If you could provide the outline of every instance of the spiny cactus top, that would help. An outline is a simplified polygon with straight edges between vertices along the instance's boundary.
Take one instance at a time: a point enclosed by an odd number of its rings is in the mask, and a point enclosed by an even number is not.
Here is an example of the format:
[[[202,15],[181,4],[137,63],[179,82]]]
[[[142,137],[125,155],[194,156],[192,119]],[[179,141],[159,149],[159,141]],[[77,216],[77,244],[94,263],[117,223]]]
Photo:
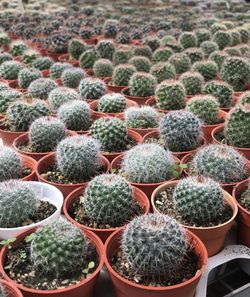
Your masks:
[[[238,182],[247,178],[249,168],[247,168],[247,160],[239,153],[231,147],[223,145],[216,144],[213,144],[200,148],[196,153],[191,161],[190,167],[193,173],[197,175],[202,175],[211,178],[220,183],[233,183]]]
[[[107,94],[101,97],[98,102],[98,110],[99,112],[108,113],[116,113],[123,112],[125,109],[127,104],[126,103],[126,99],[122,94],[116,93],[110,93],[112,94]]]
[[[180,74],[185,72],[189,70],[191,66],[191,61],[187,54],[185,53],[176,53],[169,58],[169,62],[175,67],[176,73]]]
[[[129,107],[125,112],[124,116],[125,122],[127,127],[132,128],[154,128],[158,126],[159,119],[159,115],[157,111],[153,108],[149,106],[143,106],[139,107]]]
[[[80,82],[86,75],[85,71],[82,69],[78,67],[71,67],[73,68],[68,68],[64,70],[61,77],[62,81],[62,82],[65,87],[76,88],[78,87]]]
[[[142,72],[149,72],[152,65],[151,61],[146,57],[142,56],[134,56],[127,62],[132,65],[136,68],[137,71]]]
[[[230,33],[226,31],[219,30],[214,34],[212,38],[214,42],[216,42],[219,47],[220,50],[224,49],[225,47],[233,45],[232,44],[232,37]]]
[[[3,181],[10,179],[18,179],[22,177],[22,171],[21,158],[19,154],[13,149],[10,147],[4,146],[0,148],[0,182]]]
[[[161,119],[160,124],[160,137],[164,140],[165,144],[171,151],[175,152],[179,152],[192,150],[198,147],[202,135],[201,122],[193,113],[186,111],[172,111],[167,114]]]
[[[114,174],[101,174],[103,175],[96,176],[88,185],[85,191],[84,196],[84,207],[89,218],[98,223],[103,224],[107,224],[113,227],[116,227],[127,222],[131,217],[135,208],[135,201],[133,195],[133,190],[129,183],[122,177],[118,175]]]
[[[128,61],[132,56],[132,51],[130,47],[128,46],[121,46],[115,50],[113,57],[113,61],[114,65],[118,65],[123,64],[128,62]]]
[[[95,62],[99,57],[99,53],[94,49],[89,49],[82,53],[82,54],[79,59],[79,63],[81,68],[88,69],[92,69]]]
[[[169,57],[174,54],[173,50],[171,48],[167,47],[162,47],[164,48],[158,48],[154,53],[152,58],[154,62],[164,62],[168,61]]]
[[[159,279],[159,277],[169,277],[178,273],[183,267],[185,258],[189,248],[189,244],[185,229],[176,221],[172,218],[161,214],[148,214],[136,218],[129,223],[123,232],[121,248],[128,262],[135,273],[141,275],[155,279]]]
[[[99,77],[108,77],[112,76],[113,72],[113,64],[110,60],[106,59],[99,59],[94,63],[93,68],[93,70],[94,76]]]
[[[129,81],[129,91],[131,96],[145,97],[153,95],[156,87],[157,81],[155,77],[153,75],[142,72],[137,72],[133,74]]]
[[[212,53],[217,50],[219,50],[219,48],[217,44],[218,43],[216,43],[212,41],[205,41],[201,44],[201,48],[203,52],[205,57],[207,57]]]
[[[115,51],[115,46],[113,41],[111,40],[101,40],[97,43],[96,48],[96,49],[100,57],[106,59],[112,60],[113,55]]]
[[[60,171],[69,179],[73,179],[77,181],[88,180],[94,175],[95,175],[99,166],[100,156],[100,143],[95,139],[91,137],[85,136],[72,136],[64,139],[59,143],[56,150],[56,154],[57,164]]]
[[[49,93],[48,99],[52,112],[57,112],[57,111],[61,105],[67,102],[70,102],[74,100],[80,100],[80,96],[76,90],[66,87],[57,87]]]
[[[68,68],[72,68],[72,65],[68,63],[64,62],[55,62],[57,63],[53,63],[50,68],[50,78],[55,79],[56,79],[60,78],[64,70]]]
[[[40,99],[45,100],[47,99],[50,92],[56,88],[57,88],[57,83],[53,80],[49,78],[40,78],[31,82],[28,88],[28,93],[31,97]]]
[[[31,259],[35,268],[40,270],[44,273],[52,274],[57,277],[61,276],[65,273],[69,273],[73,272],[82,266],[86,258],[88,246],[88,242],[85,235],[80,230],[80,229],[61,217],[59,220],[39,228],[33,235],[30,252],[31,254]]]
[[[183,179],[179,181],[174,190],[173,196],[174,202],[174,208],[189,224],[196,223],[199,225],[211,223],[215,219],[219,217],[222,213],[225,208],[225,203],[223,190],[218,183],[211,179],[200,176],[198,177],[194,176]]]
[[[248,94],[248,97],[241,97],[240,102],[238,105],[229,112],[225,125],[224,132],[225,138],[228,144],[233,146],[246,148],[250,148],[250,99]],[[246,100],[246,103],[243,101]]]
[[[169,151],[166,151],[164,148],[157,144],[140,144],[131,149],[124,155],[121,167],[122,169],[128,176],[129,181],[137,183],[146,183],[144,184],[153,183],[159,183],[167,180],[172,178],[172,173],[173,167],[175,163],[173,158]]]
[[[37,79],[42,77],[42,76],[41,72],[37,69],[33,68],[25,68],[21,70],[18,75],[18,83],[19,87],[24,89],[28,88],[31,82]]]
[[[15,80],[18,78],[18,74],[23,67],[23,66],[20,62],[16,61],[4,61],[0,66],[0,78],[7,80]]]
[[[217,64],[214,62],[210,60],[205,60],[203,61],[199,61],[194,64],[192,68],[192,70],[198,72],[204,77],[205,81],[207,81],[215,79],[219,70]]]
[[[22,98],[22,93],[17,91],[14,89],[7,88],[4,90],[0,91],[0,113],[3,114],[5,113],[9,105],[14,102]]]
[[[117,66],[114,69],[112,77],[113,84],[116,86],[127,86],[132,75],[136,72],[136,68],[132,65],[128,64],[121,64]]]
[[[86,45],[84,41],[76,39],[71,39],[69,42],[68,47],[68,51],[70,55],[70,58],[77,60],[78,60],[80,56],[86,49]]]
[[[31,215],[35,214],[36,211],[39,204],[39,200],[37,199],[37,195],[33,189],[32,189],[28,183],[11,179],[7,181],[0,183],[0,210],[1,208],[0,217],[0,228],[7,228],[11,226],[20,227],[20,224],[25,220],[29,219]]]
[[[79,90],[80,94],[83,99],[98,99],[106,93],[106,86],[104,82],[100,79],[96,78],[89,77],[82,79],[79,86]]]
[[[15,41],[11,44],[11,48],[10,53],[14,56],[18,56],[23,55],[23,54],[27,49],[27,45],[21,40],[17,40]]]
[[[196,36],[193,32],[183,32],[180,36],[178,41],[179,41],[180,44],[185,48],[187,48],[196,47],[198,43]]]
[[[248,91],[244,92],[239,98],[239,102],[237,103],[240,103],[244,105],[246,104],[250,104],[250,91]]]
[[[37,58],[34,62],[33,60],[32,66],[37,69],[41,71],[41,70],[45,70],[49,69],[54,62],[52,58],[48,57],[41,57]]]
[[[190,72],[185,72],[185,73],[181,75],[180,80],[184,86],[187,95],[194,95],[199,94],[202,92],[202,88],[204,83],[204,79],[202,75],[201,74],[197,72],[193,72],[189,71]]]

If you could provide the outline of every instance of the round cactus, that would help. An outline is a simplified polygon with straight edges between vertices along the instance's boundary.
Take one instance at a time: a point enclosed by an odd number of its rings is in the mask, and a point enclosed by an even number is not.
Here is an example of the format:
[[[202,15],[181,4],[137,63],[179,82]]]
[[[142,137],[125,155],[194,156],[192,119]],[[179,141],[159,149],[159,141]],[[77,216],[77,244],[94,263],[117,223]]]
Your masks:
[[[1,32],[0,35],[0,45],[3,46],[1,45],[6,45],[11,43],[11,38],[8,36],[9,35],[3,32]]]
[[[48,99],[49,93],[53,90],[57,88],[57,83],[53,80],[49,78],[40,78],[31,82],[28,88],[28,95],[34,98],[36,98],[44,100]]]
[[[240,34],[241,38],[241,41],[244,43],[248,43],[248,41],[250,38],[250,30],[246,28],[242,27],[238,27],[237,29]]]
[[[58,116],[65,125],[66,125],[67,129],[75,131],[88,130],[91,124],[91,120],[90,109],[89,105],[86,102],[78,100],[74,100],[60,106],[58,110]]]
[[[183,84],[187,95],[195,95],[201,93],[203,88],[204,80],[203,76],[201,74],[197,72],[190,72],[183,73],[180,78],[181,83]]]
[[[150,47],[146,45],[138,45],[133,48],[133,56],[144,56],[150,59],[151,59],[153,53]]]
[[[72,65],[68,63],[57,62],[53,64],[52,65],[50,68],[50,78],[55,79],[56,79],[60,78],[64,70],[68,68],[72,68]]]
[[[127,62],[132,65],[136,68],[136,70],[140,72],[149,72],[152,65],[152,64],[148,58],[143,56],[134,56]]]
[[[16,227],[20,227],[23,221],[30,219],[30,217],[36,213],[39,204],[39,200],[37,199],[35,191],[26,183],[21,181],[13,180],[9,180],[0,183],[0,206],[1,210],[0,219],[0,227],[3,228]]]
[[[67,178],[71,180],[75,180],[79,182],[83,180],[88,180],[95,175],[97,171],[99,166],[100,154],[100,145],[98,141],[91,137],[86,136],[76,136],[68,137],[64,139],[59,143],[57,147],[56,152],[57,165],[62,174]]]
[[[169,62],[175,67],[176,73],[180,74],[185,72],[189,70],[191,66],[191,61],[187,54],[183,53],[176,53],[169,58]]]
[[[218,183],[211,179],[200,176],[198,177],[190,177],[180,180],[176,186],[173,193],[174,207],[175,211],[185,220],[190,224],[196,223],[200,226],[204,224],[208,224],[212,222],[218,218],[223,212],[225,208],[225,203],[223,190]]]
[[[113,55],[113,61],[114,65],[118,65],[127,63],[132,56],[132,53],[131,48],[126,46],[123,46],[116,49]]]
[[[246,104],[250,104],[250,91],[247,91],[243,93],[239,98],[238,104],[239,103],[240,103],[244,105]]]
[[[220,50],[224,49],[225,47],[233,45],[232,44],[232,37],[230,33],[225,31],[219,30],[213,36],[213,38],[212,38],[215,43],[217,43],[218,46]]]
[[[3,52],[5,53],[0,53],[0,65],[5,62],[8,61],[14,60],[13,59],[13,58],[11,54],[7,53]]]
[[[245,85],[250,81],[250,65],[249,61],[243,58],[237,57],[231,57],[227,58],[222,67],[220,72],[222,79],[228,83],[233,87],[235,91],[239,91],[243,90]]]
[[[164,81],[164,80],[175,79],[176,77],[176,73],[175,69],[173,65],[167,62],[163,63],[158,63],[152,66],[150,72],[157,80],[158,83],[160,83]]]
[[[115,38],[118,32],[119,28],[119,22],[116,20],[107,19],[104,24],[103,29],[103,33],[105,38]]]
[[[126,146],[128,139],[128,132],[125,125],[121,119],[110,117],[103,117],[105,118],[100,118],[95,121],[90,127],[91,135],[101,143],[101,147],[103,151],[112,152],[117,152],[126,150]]]
[[[131,96],[145,97],[153,95],[156,87],[157,81],[155,77],[153,75],[141,72],[137,72],[133,74],[129,81],[129,91]]]
[[[239,48],[235,47],[228,47],[223,50],[230,56],[234,56],[238,57],[242,56],[242,54]]]
[[[80,100],[80,97],[78,93],[74,90],[70,88],[64,87],[57,87],[49,93],[48,99],[52,112],[57,112],[58,108],[63,104],[74,100]]]
[[[138,274],[152,279],[167,278],[177,274],[184,268],[185,258],[189,248],[188,238],[185,230],[177,221],[170,217],[159,214],[148,214],[136,218],[129,223],[122,234],[122,241],[121,248],[132,270]]]
[[[215,62],[208,60],[207,61],[203,61],[197,62],[193,65],[192,70],[198,72],[202,75],[206,82],[207,81],[212,80],[216,78],[217,75],[219,70],[217,65]]]
[[[202,134],[201,123],[199,119],[195,115],[190,112],[186,111],[172,111],[167,114],[161,119],[160,124],[160,136],[163,140],[165,144],[171,151],[176,152],[181,152],[188,151],[198,148],[199,144]]]
[[[52,58],[48,57],[41,57],[37,58],[34,62],[33,60],[32,66],[37,69],[41,71],[44,70],[46,70],[50,68],[54,62]]]
[[[176,110],[181,109],[185,107],[185,95],[186,95],[184,86],[181,82],[173,80],[168,80],[170,81],[164,81],[157,86],[156,89],[155,94],[156,106],[161,109],[168,110]]]
[[[15,41],[11,44],[11,46],[10,53],[14,56],[19,56],[23,55],[26,50],[28,49],[26,44],[21,40],[17,40]]]
[[[241,36],[240,31],[239,33],[237,29],[232,29],[227,32],[231,35],[232,39],[231,45],[233,46],[237,45],[241,43]]]
[[[140,128],[138,129],[154,128],[158,126],[159,119],[159,115],[157,111],[153,108],[149,106],[142,106],[140,107],[131,107],[127,108],[124,115],[125,123],[128,128]]]
[[[93,72],[94,76],[99,77],[108,77],[112,76],[113,72],[113,65],[111,61],[107,59],[99,59],[94,63],[93,68]]]
[[[86,49],[86,45],[84,41],[76,39],[71,39],[68,45],[68,51],[71,59],[73,59],[78,60],[81,55]]]
[[[183,32],[180,36],[178,42],[179,40],[179,42],[185,49],[188,48],[196,47],[198,44],[198,42],[196,36],[193,32]]]
[[[202,50],[204,55],[206,58],[212,53],[215,51],[219,50],[219,48],[216,42],[210,41],[204,41],[200,46]]]
[[[149,46],[153,52],[158,48],[160,47],[160,42],[159,38],[155,35],[149,35],[151,36],[147,36],[143,41],[144,44]]]
[[[152,144],[147,143],[138,145],[131,149],[124,155],[121,167],[126,174],[130,182],[147,184],[154,183],[159,183],[167,180],[173,177],[172,173],[175,162],[172,156],[169,151],[167,151],[161,146],[157,144]]]
[[[240,99],[240,103],[234,108],[229,112],[225,125],[224,132],[225,138],[228,144],[237,147],[241,147],[250,148],[250,97],[248,94],[248,97],[241,97]]]
[[[79,86],[79,90],[80,94],[83,99],[98,99],[103,96],[106,92],[106,86],[104,82],[100,79],[96,78],[88,77],[83,79],[82,79]]]
[[[193,63],[203,60],[204,56],[203,51],[199,48],[189,48],[184,51],[184,52],[189,58],[191,62],[191,64],[195,64]]]
[[[99,112],[108,113],[117,113],[122,112],[125,110],[126,106],[126,99],[123,95],[116,93],[110,93],[112,94],[107,94],[101,97],[98,102],[98,110]]]
[[[41,72],[37,69],[33,68],[25,68],[21,70],[20,71],[18,75],[18,83],[19,87],[24,89],[28,88],[32,81],[36,80],[37,79],[42,77],[42,76]]]
[[[21,158],[16,151],[9,147],[7,147],[3,146],[0,150],[0,182],[5,181],[11,179],[18,179],[22,177],[22,171]]]
[[[192,168],[192,173],[196,175],[202,175],[211,178],[220,183],[234,183],[246,179],[247,175],[247,160],[239,153],[231,147],[223,145],[216,144],[212,144],[199,149],[192,159],[190,164],[190,168]]]
[[[100,57],[106,59],[112,60],[113,55],[115,51],[115,46],[113,41],[111,40],[101,40],[97,43],[96,48],[96,49]]]
[[[21,99],[22,95],[23,94],[15,90],[11,89],[5,89],[7,90],[0,91],[0,112],[1,114],[5,114],[7,109],[9,105],[18,100]]]
[[[22,58],[22,62],[25,64],[32,64],[38,57],[39,59],[40,53],[36,50],[28,50],[23,54]]]
[[[209,41],[211,38],[211,34],[209,30],[202,28],[203,29],[198,29],[195,33],[197,40],[198,46],[200,46],[202,42],[207,41]]]
[[[213,125],[219,122],[219,120],[218,116],[220,108],[219,103],[216,99],[216,98],[210,95],[198,95],[196,96],[195,96],[189,100],[186,106],[186,110],[191,112],[195,115],[201,120],[203,124],[208,125]]]
[[[47,225],[40,227],[33,235],[30,247],[30,252],[31,260],[35,268],[38,269],[44,273],[60,277],[67,273],[72,273],[78,269],[80,269],[86,258],[88,249],[88,242],[85,235],[81,232],[79,228],[64,219],[60,218],[60,219]]]
[[[162,47],[164,48],[158,48],[153,54],[152,58],[154,62],[164,62],[168,61],[169,58],[174,54],[173,50],[167,47]]]
[[[95,177],[88,185],[84,193],[84,208],[88,217],[95,222],[106,225],[108,224],[109,226],[116,227],[124,224],[131,219],[131,216],[133,216],[135,207],[135,201],[133,195],[133,190],[129,183],[122,177],[118,175],[112,174],[104,174]]]
[[[5,80],[16,80],[18,77],[19,72],[23,69],[23,65],[20,62],[16,61],[4,61],[0,66],[0,78],[1,78]]]
[[[216,63],[219,70],[220,70],[224,62],[229,56],[225,51],[214,51],[209,57],[210,60],[215,62]]]
[[[131,42],[131,37],[129,33],[125,32],[121,32],[117,35],[116,39],[119,44],[130,44]]]
[[[98,52],[94,49],[89,49],[82,53],[82,54],[79,59],[79,63],[81,68],[86,69],[92,69],[95,62],[99,57],[99,56]]]
[[[76,67],[71,67],[73,68],[68,68],[64,70],[61,77],[63,85],[66,87],[72,88],[76,88],[79,86],[80,82],[86,75],[85,71],[83,69]]]
[[[136,72],[136,68],[132,65],[126,64],[123,64],[116,66],[114,69],[112,77],[112,81],[115,86],[127,86],[132,75]]]
[[[223,31],[227,31],[227,28],[224,24],[218,23],[217,22],[213,24],[212,25],[210,28],[211,33],[214,34],[218,31],[223,32]]]
[[[62,139],[66,137],[66,129],[64,123],[59,120],[55,118],[43,117],[36,119],[31,125],[29,131],[29,141],[31,145],[35,152],[50,152],[54,150],[56,146]]]
[[[232,102],[232,100],[233,90],[231,86],[225,82],[217,81],[210,81],[204,86],[203,91],[205,93],[213,96],[217,99],[219,103],[221,108],[228,108],[231,106]]]

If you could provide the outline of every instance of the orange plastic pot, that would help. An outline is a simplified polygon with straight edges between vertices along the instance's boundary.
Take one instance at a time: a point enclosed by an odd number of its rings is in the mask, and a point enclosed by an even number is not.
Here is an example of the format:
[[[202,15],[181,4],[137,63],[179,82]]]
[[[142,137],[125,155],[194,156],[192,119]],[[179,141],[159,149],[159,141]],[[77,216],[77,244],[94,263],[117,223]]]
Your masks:
[[[18,81],[19,80],[14,80],[10,82],[9,81],[9,86],[12,88],[17,89],[15,90],[19,91],[23,93],[27,92],[27,89],[25,89],[19,88]]]
[[[130,182],[130,184],[138,188],[144,192],[147,196],[150,200],[150,198],[152,194],[155,189],[166,181],[162,181],[164,182],[146,184],[140,183]],[[124,157],[124,152],[123,154],[115,158],[111,163],[111,171],[115,169],[120,169],[123,157]],[[177,157],[173,156],[174,159],[177,164],[180,164],[180,160]],[[170,181],[177,179],[177,177],[169,180]],[[182,169],[180,169],[180,176],[182,172]]]
[[[88,297],[92,297],[95,285],[104,262],[103,249],[103,244],[97,236],[91,232],[86,231],[84,232],[89,240],[95,247],[98,254],[99,262],[98,266],[94,272],[86,279],[80,280],[77,284],[70,286],[66,288],[54,290],[37,290],[30,288],[24,286],[16,282],[10,278],[5,271],[6,261],[7,256],[8,252],[8,247],[6,246],[3,247],[0,254],[0,272],[5,280],[11,285],[16,287],[23,293],[25,297],[52,297],[50,296],[57,297],[77,297],[81,296]],[[22,242],[25,238],[36,230],[34,227],[33,229],[23,232],[18,236],[14,244],[14,246]]]
[[[2,285],[6,292],[8,297],[23,297],[23,295],[19,289],[12,284],[8,282],[5,280],[0,279],[0,285]]]
[[[49,77],[50,75],[50,69],[45,69],[47,70],[42,70],[41,72],[44,78],[45,77]]]
[[[112,267],[111,263],[112,259],[117,252],[121,244],[121,240],[122,230],[118,230],[111,235],[108,239],[105,244],[105,249],[104,260],[110,275],[113,284],[115,288],[116,296],[119,297],[185,297],[194,297],[196,288],[203,273],[208,259],[207,252],[205,247],[201,240],[195,235],[188,230],[187,232],[190,242],[193,246],[198,259],[199,270],[197,272],[194,277],[179,284],[171,286],[165,287],[157,287],[143,286],[132,282],[124,278],[117,273]]]
[[[133,96],[129,95],[129,87],[125,87],[127,88],[122,89],[121,94],[122,94],[128,99],[134,101],[139,105],[144,105],[146,102],[150,97],[151,96],[141,97],[137,96]]]
[[[87,185],[84,186],[73,191],[70,195],[66,197],[65,202],[64,200],[63,212],[67,219],[80,228],[80,229],[92,231],[94,233],[103,241],[101,242],[105,242],[110,235],[114,232],[119,229],[122,229],[122,227],[113,228],[105,229],[91,228],[81,224],[76,221],[69,215],[68,211],[73,202],[83,193]],[[145,194],[139,189],[135,187],[133,187],[134,195],[135,199],[141,207],[142,208],[142,212],[145,214],[149,213],[150,208],[150,204],[149,200]]]
[[[231,218],[226,222],[217,226],[209,227],[194,227],[185,225],[183,226],[189,230],[201,239],[204,244],[206,248],[208,253],[208,257],[215,255],[221,251],[224,246],[227,235],[231,228],[236,217],[238,211],[238,207],[233,198],[230,194],[224,191],[224,198],[227,204],[232,208],[233,214]],[[160,213],[155,204],[155,200],[159,193],[170,187],[175,187],[178,183],[178,181],[170,181],[172,182],[167,182],[158,187],[152,194],[151,198],[151,202],[153,209],[154,213]]]
[[[239,204],[238,200],[241,194],[246,190],[250,183],[250,179],[238,183],[234,188],[233,191],[233,196],[238,206],[239,211],[238,214],[237,228],[238,242],[241,244],[245,245],[250,248],[250,212],[248,211]]]
[[[87,182],[83,183],[73,184],[61,184],[49,181],[42,177],[41,174],[47,171],[49,167],[55,165],[56,161],[56,153],[54,152],[52,153],[47,155],[38,161],[36,173],[39,181],[47,183],[52,185],[58,188],[62,193],[64,197],[67,197],[70,193],[78,188],[87,184]],[[106,173],[110,171],[110,164],[108,160],[103,156],[101,156],[100,159],[101,165],[102,163],[103,168]]]
[[[159,138],[160,134],[159,136],[159,129],[154,130],[156,131],[152,131],[148,133],[145,135],[144,135],[143,139],[143,143],[145,143],[147,139],[152,138],[157,138],[155,139]],[[197,151],[198,148],[195,149],[190,151],[180,152],[173,152],[171,151],[172,154],[180,159],[181,159],[188,154],[193,153],[196,151]],[[206,142],[204,138],[202,137],[200,140],[200,146],[198,147],[202,147],[201,146],[206,144]]]
[[[64,55],[60,55],[58,58],[58,61],[61,62],[66,62],[74,66],[77,66],[78,68],[79,64],[79,60],[69,59],[69,54],[62,54]]]
[[[15,139],[21,135],[22,135],[26,132],[15,132],[6,130],[6,128],[0,121],[0,138],[2,138],[4,144],[10,146],[12,145]]]
[[[45,54],[50,57],[55,61],[58,62],[59,61],[59,57],[63,55],[63,53],[57,53],[51,52],[47,50],[46,49]],[[65,52],[64,54],[66,54]]]
[[[30,174],[26,176],[21,179],[23,181],[31,181],[36,180],[36,173],[37,165],[37,161],[32,158],[27,156],[21,155],[21,163],[22,167],[31,169],[31,173]]]
[[[107,88],[108,90],[116,93],[121,93],[123,89],[124,89],[128,86],[118,86],[112,85],[112,77],[107,77],[109,78],[104,79],[105,84],[106,82]]]

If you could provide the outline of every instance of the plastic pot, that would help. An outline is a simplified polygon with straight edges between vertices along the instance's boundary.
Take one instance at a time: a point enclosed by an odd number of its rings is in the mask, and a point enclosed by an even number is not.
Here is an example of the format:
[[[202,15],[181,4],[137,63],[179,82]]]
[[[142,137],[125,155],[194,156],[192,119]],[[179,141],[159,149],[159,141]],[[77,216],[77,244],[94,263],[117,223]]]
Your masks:
[[[70,193],[78,188],[87,184],[87,182],[83,183],[73,184],[61,184],[53,182],[47,180],[41,176],[42,173],[47,171],[49,167],[53,166],[56,162],[56,153],[54,152],[48,155],[47,155],[38,161],[36,173],[39,181],[50,184],[56,187],[62,192],[64,197],[66,198]],[[103,156],[101,154],[100,161],[104,168],[104,172],[106,172],[106,173],[110,171],[110,164],[108,160]]]
[[[65,215],[67,219],[80,228],[84,230],[88,230],[93,232],[94,233],[103,241],[101,242],[105,242],[108,237],[115,231],[119,229],[122,229],[122,227],[113,228],[105,229],[95,228],[91,228],[81,224],[76,221],[69,215],[68,210],[71,205],[84,191],[87,185],[84,185],[86,186],[77,189],[70,194],[65,200],[63,208],[64,215]],[[145,194],[139,189],[135,187],[133,187],[134,195],[135,199],[141,207],[143,211],[144,214],[147,214],[149,212],[150,206],[149,200]]]
[[[146,140],[150,138],[157,138],[155,139],[159,138],[159,129],[154,130],[156,131],[152,131],[148,133],[146,135],[145,134],[143,138],[143,142],[144,144]],[[172,154],[180,159],[181,159],[185,156],[190,153],[194,153],[198,148],[195,149],[190,151],[180,152],[173,152],[171,151]],[[200,141],[200,146],[198,147],[202,147],[201,146],[206,144],[206,142],[204,138],[202,137]]]
[[[211,133],[212,138],[214,143],[221,144],[223,143],[217,139],[216,135],[221,132],[223,132],[224,128],[224,125],[221,125],[221,126],[214,128]],[[237,147],[230,145],[232,147],[242,154],[246,159],[250,160],[250,148],[245,148]]]
[[[63,55],[63,53],[57,53],[51,52],[47,50],[45,51],[45,55],[50,57],[56,62],[60,61],[59,60],[59,57]],[[65,52],[64,54],[66,54]]]
[[[9,86],[12,88],[16,89],[18,91],[23,93],[27,92],[27,89],[25,89],[19,88],[18,81],[19,80],[14,80],[10,82],[9,81]]]
[[[123,89],[122,88],[121,94],[122,94],[128,99],[134,101],[139,105],[144,105],[146,102],[150,97],[151,96],[141,97],[137,96],[133,96],[129,95],[129,89],[131,88],[127,87]]]
[[[217,226],[209,227],[193,227],[185,225],[183,226],[192,232],[201,239],[204,244],[206,248],[208,253],[208,257],[213,256],[221,251],[225,243],[226,237],[232,226],[237,214],[238,210],[237,204],[235,202],[232,196],[225,191],[224,192],[224,198],[226,202],[230,206],[233,211],[232,217],[226,222]],[[151,202],[153,209],[154,213],[160,213],[155,204],[155,200],[159,193],[163,192],[167,188],[175,186],[178,184],[178,181],[170,181],[172,182],[167,182],[156,188],[152,194],[151,198]]]
[[[146,184],[140,183],[130,182],[130,184],[138,188],[146,194],[149,200],[153,192],[157,187],[166,182],[167,181],[162,181],[164,182]],[[124,152],[123,154],[115,158],[111,163],[111,171],[115,169],[119,169],[121,165],[122,160],[124,156]],[[180,160],[177,157],[173,156],[173,157],[177,164],[180,164]],[[177,177],[173,178],[172,178],[168,181],[171,181],[177,179]],[[182,169],[180,169],[180,176],[182,172]]]
[[[18,151],[21,155],[24,155],[32,158],[38,161],[45,156],[51,153],[52,152],[47,152],[39,153],[22,151],[22,150],[18,148],[22,145],[28,144],[29,140],[29,132],[26,132],[15,139],[13,143],[13,146],[17,152]],[[67,130],[67,136],[73,136],[77,135],[77,133],[69,130]]]
[[[85,230],[85,233],[90,242],[95,246],[98,254],[99,260],[99,264],[96,270],[86,279],[82,280],[78,283],[74,285],[70,286],[66,288],[54,290],[37,290],[29,288],[17,283],[10,278],[5,271],[4,266],[5,268],[6,259],[8,251],[8,247],[6,246],[3,247],[0,254],[0,272],[5,280],[11,285],[15,286],[23,293],[25,297],[52,297],[50,296],[57,297],[77,297],[81,296],[88,297],[92,297],[94,288],[100,271],[103,266],[104,257],[103,256],[103,244],[97,236],[91,232]],[[23,241],[25,237],[26,237],[32,233],[37,229],[33,227],[33,229],[23,232],[18,236],[14,246]]]
[[[36,179],[36,175],[37,161],[32,158],[28,156],[20,155],[21,159],[21,163],[22,167],[26,167],[31,169],[31,173],[28,175],[20,179],[23,181],[32,181]]]
[[[58,58],[58,61],[61,62],[65,62],[73,65],[74,66],[79,67],[79,60],[69,59],[69,54],[63,54],[62,56],[61,54]]]
[[[6,291],[8,297],[23,297],[23,295],[20,290],[15,287],[15,286],[4,280],[0,279],[0,285],[2,285]]]
[[[238,238],[239,243],[245,245],[249,248],[250,248],[250,212],[248,211],[239,204],[238,200],[241,194],[246,190],[250,183],[250,179],[238,183],[234,188],[233,191],[233,196],[238,206],[239,211],[238,214],[237,228],[238,228],[237,232]]]
[[[61,209],[63,205],[63,196],[61,192],[55,187],[51,185],[39,182],[33,181],[29,181],[31,182],[28,182],[31,188],[35,190],[38,195],[39,200],[43,201],[47,201],[54,205],[56,207],[56,211],[49,217],[45,219],[42,221],[25,226],[13,228],[0,228],[0,240],[5,239],[14,238],[20,233],[30,229],[36,227],[47,224],[56,220],[60,217],[61,211]]]
[[[109,78],[104,79],[104,81],[106,84],[108,90],[116,93],[121,93],[123,89],[124,89],[128,86],[116,86],[112,84],[112,77],[107,77]]]
[[[0,137],[3,141],[4,144],[10,146],[12,145],[14,140],[21,135],[22,135],[26,132],[15,132],[6,130],[6,128],[3,123],[0,122]]]
[[[121,240],[122,230],[118,230],[111,235],[108,239],[105,244],[105,263],[109,272],[112,282],[115,288],[116,294],[117,297],[185,297],[194,297],[196,288],[203,273],[207,262],[207,253],[206,249],[204,245],[199,238],[188,230],[187,231],[191,244],[193,244],[197,257],[199,260],[199,269],[194,277],[179,284],[171,286],[165,287],[156,287],[144,286],[137,284],[125,279],[116,272],[112,267],[110,263],[112,258],[117,252],[121,244],[120,242]]]

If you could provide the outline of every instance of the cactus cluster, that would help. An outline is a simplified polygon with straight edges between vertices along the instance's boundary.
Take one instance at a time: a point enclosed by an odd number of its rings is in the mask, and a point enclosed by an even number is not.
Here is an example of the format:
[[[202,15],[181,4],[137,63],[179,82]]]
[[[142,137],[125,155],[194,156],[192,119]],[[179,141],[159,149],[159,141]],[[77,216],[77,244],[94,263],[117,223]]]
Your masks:
[[[42,76],[41,72],[38,69],[34,68],[25,68],[21,70],[20,71],[18,74],[18,84],[20,88],[27,89],[31,83],[32,82],[37,79],[41,78]]]
[[[186,92],[186,95],[196,95],[202,93],[203,86],[204,82],[204,78],[203,77],[200,73],[196,72],[188,71],[190,72],[183,73],[180,78],[181,83],[183,84]]]
[[[94,63],[93,68],[93,73],[95,77],[111,77],[113,73],[113,64],[110,60],[106,59],[99,59]]]
[[[55,79],[56,79],[60,78],[64,70],[68,68],[72,68],[72,65],[68,63],[64,62],[55,62],[57,63],[53,63],[50,68],[50,78]]]
[[[32,98],[36,98],[44,100],[48,99],[49,93],[53,90],[57,88],[57,83],[53,80],[49,78],[39,78],[31,82],[28,88],[28,95],[32,97]]]
[[[86,100],[87,99],[98,99],[103,96],[106,92],[106,86],[104,82],[100,79],[96,78],[88,77],[81,80],[79,86],[79,91],[82,98],[82,99]]]
[[[63,104],[74,100],[80,100],[80,97],[76,90],[66,87],[57,87],[49,93],[48,100],[52,112],[57,112],[58,108]]]
[[[136,68],[132,65],[128,64],[121,64],[117,66],[114,69],[112,77],[112,81],[115,86],[128,86],[131,76],[136,72]]]
[[[99,112],[108,113],[119,113],[124,111],[126,107],[126,99],[123,95],[116,93],[110,93],[112,94],[107,94],[101,97],[98,102],[98,110]]]
[[[129,95],[133,96],[144,97],[152,96],[154,94],[157,83],[157,81],[155,77],[153,75],[141,72],[137,72],[133,74],[129,81]]]
[[[18,179],[22,177],[22,171],[21,158],[16,151],[9,147],[7,147],[3,146],[0,150],[0,182],[5,181],[11,179]]]
[[[23,94],[13,89],[7,89],[5,90],[0,91],[0,114],[5,114],[7,109],[10,104],[20,99],[21,99],[22,95]]]
[[[16,61],[4,61],[0,66],[0,78],[1,78],[5,80],[16,80],[18,77],[19,72],[23,69],[23,65],[20,62]]]
[[[138,129],[154,128],[158,126],[159,119],[159,115],[157,111],[153,108],[149,106],[142,106],[140,107],[130,107],[126,109],[124,116],[125,123],[128,128],[140,128]]]

